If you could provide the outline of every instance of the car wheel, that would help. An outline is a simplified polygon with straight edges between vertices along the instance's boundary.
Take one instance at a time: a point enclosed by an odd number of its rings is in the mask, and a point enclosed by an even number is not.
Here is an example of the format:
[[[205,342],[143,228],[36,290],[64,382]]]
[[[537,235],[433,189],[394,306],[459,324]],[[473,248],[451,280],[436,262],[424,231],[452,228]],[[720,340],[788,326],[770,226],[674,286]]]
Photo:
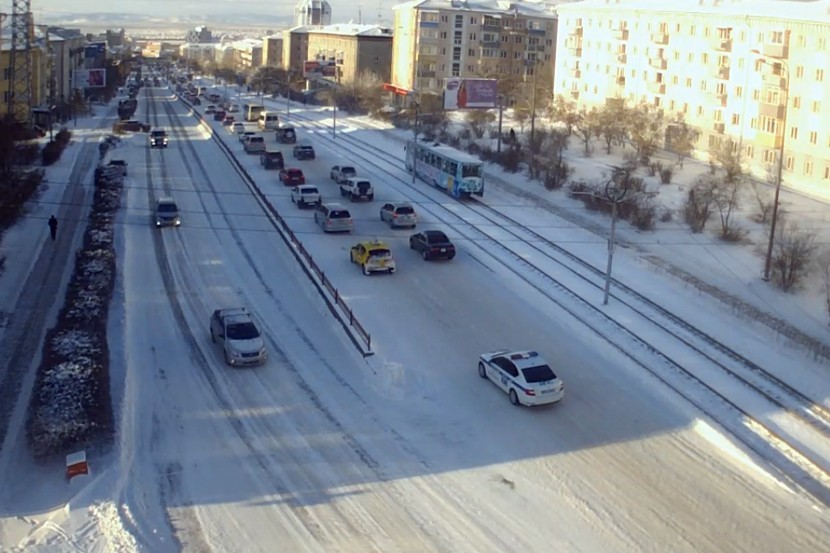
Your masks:
[[[210,329],[210,334],[212,343],[214,343],[216,342],[214,332],[213,334],[212,326]]]
[[[396,272],[396,268],[390,268],[389,270],[389,274],[394,274]]]
[[[362,266],[362,270],[364,275],[369,276],[370,274],[370,272],[367,266],[368,265],[363,264]]]
[[[520,404],[518,396],[515,390],[516,389],[511,389],[509,393],[509,399],[511,404],[515,406],[519,406]]]
[[[427,250],[422,250],[421,254],[423,259],[425,261],[429,259],[429,256]]]
[[[231,364],[231,360],[227,350],[224,350],[224,359],[226,363],[226,364],[230,365]]]
[[[410,249],[415,250],[415,246],[414,242],[410,237],[409,244]]]
[[[340,193],[341,197],[346,195],[345,191],[341,188],[340,189]]]
[[[479,362],[478,365],[478,373],[481,378],[485,379],[487,378],[486,369],[483,362]]]
[[[369,201],[373,201],[374,195],[375,194],[369,194],[367,197]]]

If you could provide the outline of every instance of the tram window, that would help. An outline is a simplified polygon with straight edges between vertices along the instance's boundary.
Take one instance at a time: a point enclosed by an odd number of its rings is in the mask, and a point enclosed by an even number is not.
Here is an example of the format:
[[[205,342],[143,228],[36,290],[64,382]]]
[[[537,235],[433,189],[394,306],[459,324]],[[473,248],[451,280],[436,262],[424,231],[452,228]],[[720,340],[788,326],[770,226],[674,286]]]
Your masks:
[[[448,172],[452,175],[456,175],[458,171],[458,164],[455,162],[451,162],[450,165],[450,169]]]

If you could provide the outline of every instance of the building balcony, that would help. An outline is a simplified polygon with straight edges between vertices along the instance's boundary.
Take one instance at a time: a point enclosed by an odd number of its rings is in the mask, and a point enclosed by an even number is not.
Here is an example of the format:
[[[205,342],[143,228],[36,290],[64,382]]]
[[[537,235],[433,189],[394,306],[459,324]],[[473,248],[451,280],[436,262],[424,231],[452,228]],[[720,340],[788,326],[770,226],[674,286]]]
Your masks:
[[[568,47],[569,54],[575,57],[580,57],[582,54],[582,47],[580,46],[578,47]]]
[[[622,75],[618,75],[611,78],[611,82],[612,86],[625,86],[626,81],[626,77]]]
[[[572,29],[571,30],[568,35],[570,37],[580,37],[580,39],[583,35],[583,27],[579,26]]]
[[[570,93],[570,97],[575,100],[579,98],[579,94],[580,94],[579,90],[571,90]]]
[[[487,32],[501,32],[502,28],[499,24],[482,24],[482,31]]]
[[[627,63],[627,54],[625,53],[618,53],[616,56],[617,61],[620,63]]]
[[[432,78],[436,77],[436,71],[432,70],[422,70],[418,72],[418,77],[425,78]]]
[[[656,44],[663,45],[668,44],[668,34],[666,33],[657,32],[651,34],[651,41]]]
[[[763,102],[759,102],[759,110],[758,112],[759,116],[773,118],[779,120],[783,120],[786,106],[782,104],[774,104]]]
[[[713,127],[714,132],[718,134],[723,134],[725,131],[725,123],[723,122],[714,122]]]
[[[628,29],[617,29],[613,31],[613,37],[615,40],[619,40],[623,41],[628,40],[629,36],[629,32]]]
[[[720,39],[716,38],[713,43],[714,50],[722,52],[732,52],[732,39],[730,38],[724,39]]]
[[[779,74],[765,74],[762,79],[764,86],[776,88],[781,89],[787,89],[787,79]]]
[[[730,66],[719,66],[713,70],[712,75],[715,79],[728,80],[730,77]]]
[[[757,133],[755,143],[762,147],[766,147],[772,149],[780,149],[783,143],[783,136],[779,134],[774,134],[761,131]]]
[[[715,93],[714,96],[714,100],[716,104],[722,107],[727,107],[728,97],[727,93],[723,92],[721,93]]]
[[[582,48],[582,41],[580,37],[572,36],[568,36],[565,41],[565,47],[569,49],[576,48]]]
[[[651,93],[661,95],[665,94],[665,83],[659,82],[652,82],[654,81],[648,83],[648,89]]]
[[[771,58],[788,58],[788,46],[785,44],[778,44],[766,43],[762,45],[761,52],[763,56]]]
[[[649,63],[652,67],[657,69],[664,70],[667,68],[667,60],[663,58],[659,57],[649,57]]]
[[[497,49],[501,47],[501,45],[500,41],[496,41],[488,42],[482,41],[481,40],[480,45],[482,48],[486,48]]]
[[[570,69],[569,73],[572,78],[580,78],[581,76],[581,72],[580,68]]]

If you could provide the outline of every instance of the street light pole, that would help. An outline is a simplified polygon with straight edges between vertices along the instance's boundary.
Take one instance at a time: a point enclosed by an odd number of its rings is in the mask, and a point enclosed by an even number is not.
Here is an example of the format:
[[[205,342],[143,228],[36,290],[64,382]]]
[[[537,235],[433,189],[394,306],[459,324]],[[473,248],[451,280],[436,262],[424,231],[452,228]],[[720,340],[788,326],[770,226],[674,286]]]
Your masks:
[[[502,138],[502,130],[504,99],[504,95],[498,95],[499,107],[498,132],[497,154],[501,154]]]
[[[783,94],[783,105],[784,107],[782,120],[781,141],[778,163],[771,223],[764,268],[763,281],[769,281],[770,277],[772,258],[778,214],[780,191],[782,180],[783,167],[785,150],[786,127],[789,97],[789,85],[790,73],[787,63],[783,60],[777,59],[772,62],[766,58],[760,58],[763,63],[773,66],[780,63],[782,70],[782,81],[779,85]],[[759,53],[756,49],[753,53]],[[782,88],[781,84],[786,84]]]
[[[419,123],[419,114],[420,106],[418,102],[414,100],[414,105],[415,109],[414,114],[414,123],[413,127],[414,133],[414,146],[417,152],[418,129]],[[413,160],[412,184],[415,184],[416,178],[416,173],[417,155]]]
[[[336,139],[336,118],[337,108],[336,103],[334,103],[333,108],[333,139]]]
[[[606,185],[605,191],[606,197],[612,204],[612,219],[609,239],[608,244],[608,253],[606,275],[604,290],[603,305],[607,305],[609,300],[611,279],[613,258],[615,246],[615,233],[617,214],[617,206],[626,196],[628,189],[628,173],[624,170],[616,170],[614,174]],[[616,183],[617,179],[621,179],[622,183]]]

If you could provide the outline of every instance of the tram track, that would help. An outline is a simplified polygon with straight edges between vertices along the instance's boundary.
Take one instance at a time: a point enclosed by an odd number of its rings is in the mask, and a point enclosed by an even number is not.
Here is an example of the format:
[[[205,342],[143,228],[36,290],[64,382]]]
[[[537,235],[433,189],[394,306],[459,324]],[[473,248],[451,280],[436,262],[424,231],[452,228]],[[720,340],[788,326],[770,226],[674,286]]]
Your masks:
[[[785,476],[804,483],[805,476],[818,486],[806,485],[824,502],[829,503],[830,470],[824,457],[803,443],[815,439],[825,443],[830,434],[830,412],[821,404],[699,328],[616,279],[612,281],[615,303],[627,310],[627,315],[614,317],[608,310],[600,309],[588,300],[584,291],[602,289],[603,272],[517,220],[478,200],[452,202],[452,209],[425,192],[432,186],[422,182],[415,185],[402,177],[404,160],[342,131],[335,140],[324,131],[314,135],[340,148],[347,147],[350,155],[391,178],[398,190],[405,189],[410,200],[441,221],[456,220],[448,225],[458,234],[474,243],[485,243],[508,255],[509,262],[489,248],[481,248],[486,254],[579,320],[607,342],[722,425],[753,451],[768,459],[770,451],[756,442],[758,438],[774,450],[781,463],[778,468]],[[721,390],[724,376],[755,395],[751,402]],[[646,339],[618,320],[630,320],[631,316],[652,327],[653,338]],[[518,270],[516,262],[566,295],[567,301],[529,277],[526,270]],[[550,264],[556,265],[558,273],[564,270],[581,283],[581,289],[551,274]],[[331,129],[315,120],[292,114],[292,119],[300,121],[311,130]],[[728,421],[709,404],[712,397],[717,398],[721,409],[729,409],[735,418]],[[765,422],[759,414],[776,412],[786,419],[784,424]],[[718,375],[701,376],[701,366],[716,369]],[[690,393],[689,382],[703,395]],[[672,348],[665,345],[665,340],[673,340]],[[747,428],[755,438],[747,437]],[[534,253],[531,260],[527,247]],[[694,361],[686,360],[692,353]],[[477,218],[485,222],[472,222]]]

